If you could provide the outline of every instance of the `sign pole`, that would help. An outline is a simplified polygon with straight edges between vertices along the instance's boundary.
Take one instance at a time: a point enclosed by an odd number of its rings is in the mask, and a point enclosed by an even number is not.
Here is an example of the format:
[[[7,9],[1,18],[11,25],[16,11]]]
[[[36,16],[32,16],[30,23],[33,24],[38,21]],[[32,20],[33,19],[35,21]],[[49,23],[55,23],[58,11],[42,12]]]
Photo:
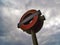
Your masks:
[[[37,36],[36,38],[36,33],[34,33],[34,30],[31,30],[32,39],[33,43],[33,45],[38,45]]]

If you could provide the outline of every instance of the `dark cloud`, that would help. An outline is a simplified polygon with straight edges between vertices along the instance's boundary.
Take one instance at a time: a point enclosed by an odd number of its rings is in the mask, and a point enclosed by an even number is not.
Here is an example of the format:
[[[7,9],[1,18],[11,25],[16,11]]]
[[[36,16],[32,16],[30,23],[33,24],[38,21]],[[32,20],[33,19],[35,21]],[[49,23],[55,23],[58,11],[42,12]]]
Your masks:
[[[55,34],[54,34],[48,37],[50,38],[46,39],[49,41],[46,41],[44,45],[59,45],[60,43],[60,38],[59,40],[60,36],[59,37],[60,33],[60,32]]]
[[[1,40],[0,38],[0,45],[23,45],[25,44],[21,41],[9,41]]]
[[[45,20],[44,25],[42,29],[41,28],[41,32],[40,30],[38,34],[37,32],[37,36],[39,43],[39,44],[44,45],[59,45],[60,43],[59,39],[60,37],[59,35],[60,33],[57,32],[60,32],[59,29],[60,31],[60,21],[59,20],[60,16],[59,18],[60,12],[59,14],[60,8],[59,10],[60,5],[59,1],[55,0],[0,0],[0,45],[32,45],[32,40],[31,36],[27,36],[29,35],[27,34],[20,29],[17,28],[17,24],[19,20],[20,19],[23,12],[26,12],[24,11],[32,8],[37,9],[41,9],[41,11],[45,13],[46,21]],[[20,12],[21,10],[21,14]],[[46,9],[48,10],[45,10]]]
[[[2,15],[0,11],[0,36],[3,36],[6,31],[2,31],[4,30],[4,25]]]
[[[0,7],[5,5],[2,0],[0,0]]]

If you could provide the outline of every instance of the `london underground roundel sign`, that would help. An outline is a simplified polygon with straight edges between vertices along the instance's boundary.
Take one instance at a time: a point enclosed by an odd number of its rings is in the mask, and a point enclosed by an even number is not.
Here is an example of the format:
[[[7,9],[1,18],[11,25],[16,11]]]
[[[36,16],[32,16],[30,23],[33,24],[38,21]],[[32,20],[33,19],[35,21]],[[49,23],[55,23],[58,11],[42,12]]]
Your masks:
[[[29,10],[25,13],[23,15],[20,20],[18,24],[18,28],[20,28],[24,31],[25,31],[30,34],[31,34],[31,30],[34,30],[35,34],[36,33],[40,30],[43,25],[43,23],[45,19],[45,17],[41,15],[41,11],[39,9],[38,11],[33,9]]]

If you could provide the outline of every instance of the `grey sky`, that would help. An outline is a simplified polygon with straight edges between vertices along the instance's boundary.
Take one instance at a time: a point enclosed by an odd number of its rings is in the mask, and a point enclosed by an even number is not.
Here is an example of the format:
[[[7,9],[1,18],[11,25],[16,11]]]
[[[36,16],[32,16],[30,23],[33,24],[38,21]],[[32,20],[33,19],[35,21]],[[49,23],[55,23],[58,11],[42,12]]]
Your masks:
[[[22,31],[22,30],[17,28],[17,24],[22,16],[27,10],[32,9],[41,10],[42,14],[46,17],[46,20],[45,20],[43,28],[41,29],[42,30],[37,33],[37,37],[39,44],[40,45],[60,45],[60,38],[59,40],[60,36],[60,0],[0,0],[0,45],[32,45],[32,40],[31,35],[27,34],[27,33]]]

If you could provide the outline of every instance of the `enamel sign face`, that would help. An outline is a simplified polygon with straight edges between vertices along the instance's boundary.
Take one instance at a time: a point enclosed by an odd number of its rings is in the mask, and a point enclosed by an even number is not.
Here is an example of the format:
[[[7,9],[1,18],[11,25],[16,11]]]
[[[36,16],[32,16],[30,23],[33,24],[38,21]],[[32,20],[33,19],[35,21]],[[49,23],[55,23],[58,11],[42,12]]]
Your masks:
[[[28,32],[26,33],[31,33],[30,29],[31,30],[34,30],[35,33],[39,31],[41,28],[43,24],[43,20],[44,22],[43,18],[40,18],[44,16],[41,16],[41,13],[39,9],[38,11],[33,9],[28,11],[21,17],[21,18],[18,24],[18,28],[21,28],[22,30]]]

